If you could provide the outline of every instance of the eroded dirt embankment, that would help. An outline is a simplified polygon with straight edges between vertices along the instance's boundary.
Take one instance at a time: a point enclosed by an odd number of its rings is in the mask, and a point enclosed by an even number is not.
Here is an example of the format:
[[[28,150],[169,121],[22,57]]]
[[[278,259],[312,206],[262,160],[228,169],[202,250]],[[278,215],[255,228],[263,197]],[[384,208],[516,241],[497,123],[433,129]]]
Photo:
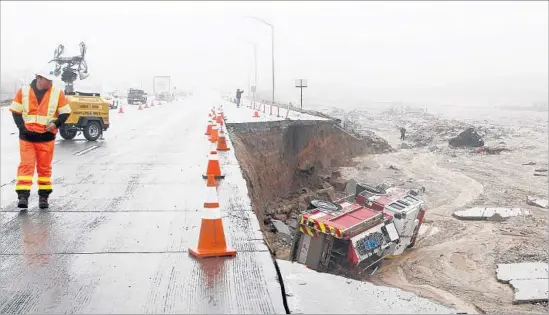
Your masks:
[[[360,155],[387,152],[392,150],[387,141],[375,136],[357,138],[347,133],[329,122],[283,123],[268,126],[258,123],[228,125],[235,151],[244,175],[256,214],[261,222],[267,222],[272,218],[282,221],[293,227],[299,212],[305,210],[311,198],[329,200],[334,198],[335,190],[333,186],[338,179],[337,172],[331,173],[329,170],[352,165],[352,158]],[[281,247],[275,245],[276,241],[266,232],[267,237],[275,251]],[[285,256],[276,254],[281,258]]]

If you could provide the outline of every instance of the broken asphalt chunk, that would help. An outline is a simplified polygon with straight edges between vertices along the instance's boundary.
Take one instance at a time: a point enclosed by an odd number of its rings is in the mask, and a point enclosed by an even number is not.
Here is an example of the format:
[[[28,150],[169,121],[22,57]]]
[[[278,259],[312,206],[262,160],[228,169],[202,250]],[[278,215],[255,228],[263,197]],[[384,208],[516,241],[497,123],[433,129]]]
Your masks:
[[[498,221],[502,221],[507,219],[510,217],[525,215],[530,215],[530,211],[517,208],[482,208],[478,207],[464,210],[455,211],[452,215],[457,218],[463,220],[479,220]]]
[[[527,204],[543,208],[549,208],[549,203],[547,199],[540,199],[529,196],[527,196]]]
[[[547,263],[533,262],[529,262],[525,263],[498,264],[496,270],[496,277],[499,282],[508,283],[514,288],[514,297],[513,302],[514,304],[523,303],[529,303],[547,301],[549,294],[549,271]]]

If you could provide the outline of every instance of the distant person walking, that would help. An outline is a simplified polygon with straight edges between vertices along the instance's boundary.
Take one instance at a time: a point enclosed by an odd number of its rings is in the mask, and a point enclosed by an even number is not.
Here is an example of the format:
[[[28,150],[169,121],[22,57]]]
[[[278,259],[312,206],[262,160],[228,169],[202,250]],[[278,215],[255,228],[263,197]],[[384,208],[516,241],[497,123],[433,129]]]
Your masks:
[[[238,108],[240,106],[241,96],[242,95],[244,91],[239,89],[237,89],[236,94],[236,103]]]
[[[402,140],[406,139],[405,138],[406,129],[403,127],[401,127],[400,130],[401,135],[400,139]]]

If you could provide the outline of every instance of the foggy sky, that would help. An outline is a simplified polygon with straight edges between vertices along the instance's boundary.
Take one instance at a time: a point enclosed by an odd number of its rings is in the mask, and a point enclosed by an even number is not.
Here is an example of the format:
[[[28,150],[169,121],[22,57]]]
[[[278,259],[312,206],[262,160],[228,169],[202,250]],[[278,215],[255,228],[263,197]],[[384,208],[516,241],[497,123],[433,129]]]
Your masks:
[[[3,81],[7,76],[19,77],[45,65],[51,59],[58,44],[65,45],[65,55],[78,52],[78,43],[83,40],[88,47],[87,60],[91,74],[88,79],[76,82],[76,86],[100,86],[104,89],[125,89],[141,86],[151,93],[153,75],[172,75],[173,84],[179,88],[210,87],[224,89],[231,93],[238,87],[248,91],[248,78],[253,84],[253,49],[249,42],[258,44],[258,89],[270,95],[271,83],[271,40],[269,27],[244,16],[257,16],[275,25],[276,99],[295,101],[300,93],[294,86],[294,79],[307,78],[310,86],[305,91],[306,101],[388,101],[491,102],[499,100],[518,101],[547,100],[548,52],[548,5],[547,1],[461,2],[206,2],[10,2],[1,1],[1,69]]]

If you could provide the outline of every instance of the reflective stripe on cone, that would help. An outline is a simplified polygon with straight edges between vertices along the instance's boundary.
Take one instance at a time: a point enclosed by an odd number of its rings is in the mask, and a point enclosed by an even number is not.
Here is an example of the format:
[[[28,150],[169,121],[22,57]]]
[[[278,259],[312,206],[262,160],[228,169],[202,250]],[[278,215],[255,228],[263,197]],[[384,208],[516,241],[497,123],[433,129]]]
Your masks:
[[[210,150],[209,156],[208,157],[208,161],[206,173],[202,175],[204,179],[207,179],[208,175],[213,175],[215,179],[219,178],[223,178],[226,176],[222,174],[220,166],[219,157],[217,153],[215,143],[211,143],[212,147]]]

